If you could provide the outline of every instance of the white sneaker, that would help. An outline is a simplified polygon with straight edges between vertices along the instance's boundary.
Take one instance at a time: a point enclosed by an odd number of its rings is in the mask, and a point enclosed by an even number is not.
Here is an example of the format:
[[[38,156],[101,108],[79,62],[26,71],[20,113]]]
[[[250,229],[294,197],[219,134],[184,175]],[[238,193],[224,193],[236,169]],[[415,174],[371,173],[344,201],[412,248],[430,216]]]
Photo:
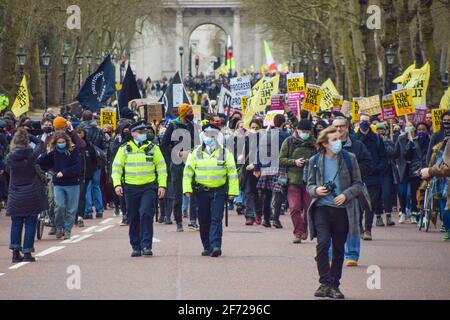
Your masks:
[[[400,224],[404,224],[406,220],[406,214],[402,214],[404,213],[400,214],[399,223]]]
[[[411,220],[411,224],[417,224],[417,220],[416,215],[411,215],[410,220]]]

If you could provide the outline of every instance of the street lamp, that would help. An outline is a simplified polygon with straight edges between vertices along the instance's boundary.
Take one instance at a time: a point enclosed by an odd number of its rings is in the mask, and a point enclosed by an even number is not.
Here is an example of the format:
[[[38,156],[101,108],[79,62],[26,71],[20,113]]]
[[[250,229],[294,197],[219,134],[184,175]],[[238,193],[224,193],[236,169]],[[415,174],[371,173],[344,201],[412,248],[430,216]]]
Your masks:
[[[392,45],[389,45],[388,49],[386,50],[387,70],[386,75],[387,73],[386,86],[387,92],[390,92],[392,89],[392,81],[393,76],[392,67],[394,63],[395,55],[395,53],[392,47]]]
[[[309,72],[308,68],[309,62],[309,58],[306,52],[303,56],[303,62],[305,66],[305,74],[306,72],[305,76],[307,80],[309,77]]]
[[[66,98],[66,81],[67,67],[69,60],[69,55],[67,51],[67,49],[65,49],[63,54],[61,57],[61,61],[63,68],[63,80],[62,97],[61,104],[63,108],[65,106]]]
[[[48,98],[49,84],[48,71],[50,63],[51,55],[48,53],[47,48],[46,46],[41,57],[42,59],[42,63],[45,69],[45,108],[46,112],[48,108]]]
[[[331,60],[331,54],[329,49],[326,49],[326,51],[323,56],[323,61],[325,65],[326,78],[327,77],[329,77],[329,67]]]
[[[19,69],[19,82],[20,82],[23,76],[24,71],[24,67],[26,60],[27,55],[26,54],[24,49],[22,45],[21,45],[19,49],[17,54]]]
[[[443,86],[445,90],[447,90],[449,86],[449,74],[448,70],[446,71],[445,71],[443,79]]]
[[[319,56],[319,53],[316,47],[315,45],[311,52],[313,60],[314,66],[313,64],[314,72],[314,78],[316,85],[319,81],[319,75],[318,64],[317,64]]]
[[[182,46],[179,47],[180,63],[180,76],[183,80],[183,61],[184,47]]]
[[[91,51],[90,49],[87,56],[86,56],[88,67],[88,73],[90,76],[91,72],[91,65],[93,61],[92,49]]]
[[[343,89],[342,94],[345,100],[346,88],[346,81],[345,64],[345,60],[344,56],[340,56],[340,61],[342,69],[342,77]]]
[[[82,66],[84,57],[83,56],[80,50],[78,50],[78,52],[76,56],[76,62],[78,66],[79,85],[79,89],[81,89],[82,75]]]

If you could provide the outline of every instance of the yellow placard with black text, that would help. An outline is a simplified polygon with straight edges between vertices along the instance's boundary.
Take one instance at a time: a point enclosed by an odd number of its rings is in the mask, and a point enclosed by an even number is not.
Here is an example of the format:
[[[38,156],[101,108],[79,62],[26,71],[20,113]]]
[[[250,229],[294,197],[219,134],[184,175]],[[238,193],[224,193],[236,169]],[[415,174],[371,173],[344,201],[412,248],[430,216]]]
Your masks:
[[[307,84],[306,89],[306,95],[305,100],[304,100],[302,105],[302,109],[313,113],[318,113],[320,110],[320,106],[323,92],[322,91],[321,87],[317,86],[318,85]]]
[[[394,90],[392,93],[395,108],[397,116],[399,117],[410,114],[414,114],[415,112],[415,108],[413,98],[413,91],[410,89],[400,89],[398,90]]]
[[[115,109],[109,108],[103,108],[105,109],[101,109],[100,118],[100,127],[103,129],[105,125],[111,125],[114,131],[115,129],[116,131],[117,121],[117,114]]]
[[[433,132],[439,132],[441,128],[441,118],[444,113],[448,111],[447,109],[433,109],[432,112],[432,124]]]

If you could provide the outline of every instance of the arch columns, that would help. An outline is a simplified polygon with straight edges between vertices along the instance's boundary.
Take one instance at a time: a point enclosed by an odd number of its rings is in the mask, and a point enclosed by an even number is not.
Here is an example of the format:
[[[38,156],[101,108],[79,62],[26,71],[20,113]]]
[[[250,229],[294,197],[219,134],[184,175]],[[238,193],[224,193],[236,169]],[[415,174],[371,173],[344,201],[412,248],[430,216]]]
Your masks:
[[[233,51],[235,58],[236,70],[240,70],[240,65],[241,59],[240,61],[241,45],[241,40],[240,36],[241,32],[240,19],[240,14],[239,9],[235,9],[233,15],[233,44],[232,42],[233,47]]]

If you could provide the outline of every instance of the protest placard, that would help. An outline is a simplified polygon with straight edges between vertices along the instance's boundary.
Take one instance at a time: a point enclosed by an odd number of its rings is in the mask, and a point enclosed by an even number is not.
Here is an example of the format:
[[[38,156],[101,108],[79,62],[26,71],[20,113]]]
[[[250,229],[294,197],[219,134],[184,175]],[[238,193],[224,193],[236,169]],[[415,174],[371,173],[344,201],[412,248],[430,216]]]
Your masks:
[[[400,90],[395,90],[392,92],[396,113],[398,117],[399,117],[410,114],[414,114],[415,113],[415,109],[413,101],[413,94],[411,89],[398,89]]]
[[[444,94],[440,102],[440,109],[450,109],[450,88],[448,88]]]
[[[359,121],[359,102],[361,101],[362,97],[354,97],[352,100],[352,121],[355,122]]]
[[[333,95],[337,95],[339,94],[332,80],[330,79],[329,79],[323,83],[321,87],[322,92],[322,96],[321,101],[320,110],[325,111],[331,111],[333,106]]]
[[[243,96],[245,97],[241,97],[241,102],[242,112],[244,115],[248,107],[248,102],[250,98],[249,96]]]
[[[366,114],[371,116],[381,114],[382,112],[379,95],[375,95],[377,96],[366,97],[368,98],[362,98],[359,102],[359,113],[362,114]]]
[[[267,80],[263,83],[258,95],[254,98],[259,100],[256,101],[256,107],[255,112],[266,112],[267,108],[271,103],[271,97],[276,94],[278,94],[279,88],[279,84],[280,76],[279,74]]]
[[[332,111],[338,111],[340,112],[342,108],[343,104],[343,96],[337,95],[333,95],[332,98],[333,105],[332,107]]]
[[[231,107],[234,108],[242,110],[241,99],[241,98],[246,96],[250,97],[252,92],[251,81],[251,77],[249,76],[246,76],[242,77],[232,78],[230,81],[230,89],[232,97],[231,102]]]
[[[305,82],[303,73],[292,73],[287,75],[287,87],[288,91],[287,98],[287,103],[291,111],[298,116],[298,112],[297,103],[301,104],[301,101],[305,99],[306,91]]]
[[[283,95],[275,95],[271,97],[271,109],[272,111],[277,110],[284,110],[284,106],[285,96]]]
[[[441,118],[444,113],[448,111],[447,109],[433,109],[432,112],[432,124],[433,132],[439,132],[441,128]]]
[[[274,119],[277,114],[279,114],[283,115],[284,113],[284,111],[282,110],[272,110],[267,113],[264,119],[264,126],[274,126]]]
[[[310,112],[317,113],[320,111],[320,105],[322,96],[322,92],[321,87],[311,84],[307,84],[306,91],[306,97],[304,101],[303,102],[302,109]]]
[[[346,116],[346,117],[350,117],[352,114],[352,103],[350,101],[344,100],[340,112]]]
[[[389,95],[384,95],[382,99],[382,112],[383,118],[384,120],[388,120],[395,119],[397,116],[395,110],[394,102],[393,99],[392,94],[387,94]]]
[[[113,128],[113,130],[116,130],[116,123],[117,125],[116,118],[117,114],[116,109],[112,108],[103,108],[102,110],[101,108],[100,119],[100,127],[103,129],[105,125],[111,125]]]

